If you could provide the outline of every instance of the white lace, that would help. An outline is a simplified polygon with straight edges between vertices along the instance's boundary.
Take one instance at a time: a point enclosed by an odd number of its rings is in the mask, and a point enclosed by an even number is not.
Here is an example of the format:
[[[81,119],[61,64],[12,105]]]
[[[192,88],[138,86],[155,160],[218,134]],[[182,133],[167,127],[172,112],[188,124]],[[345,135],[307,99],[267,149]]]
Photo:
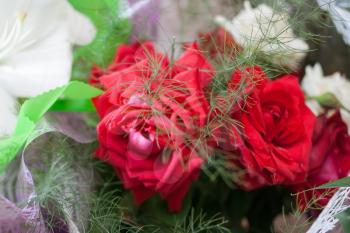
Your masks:
[[[337,214],[342,212],[346,209],[350,207],[350,188],[340,188],[333,196],[328,203],[319,216],[308,231],[306,232],[309,233],[325,233],[335,229],[339,220],[335,217]]]

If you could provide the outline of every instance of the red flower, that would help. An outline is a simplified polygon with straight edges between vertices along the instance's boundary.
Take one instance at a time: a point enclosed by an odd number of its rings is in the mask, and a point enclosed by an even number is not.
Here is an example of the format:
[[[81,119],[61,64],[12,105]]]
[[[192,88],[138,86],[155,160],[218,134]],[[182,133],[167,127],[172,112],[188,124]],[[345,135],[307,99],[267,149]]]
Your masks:
[[[142,60],[155,53],[155,51],[152,42],[147,42],[143,43],[136,43],[130,46],[122,44],[117,48],[116,55],[113,61],[106,70],[104,70],[96,66],[93,66],[89,80],[89,83],[96,86],[100,86],[100,77],[107,74],[127,68],[133,65],[138,61]]]
[[[241,105],[242,110],[236,110],[233,117],[242,123],[242,143],[235,142],[238,146],[237,150],[240,156],[240,163],[246,170],[243,187],[248,190],[267,185],[284,184],[293,184],[304,180],[308,169],[308,157],[311,146],[311,138],[315,120],[315,117],[305,104],[304,95],[300,88],[296,77],[290,75],[286,75],[277,80],[272,81],[267,78],[259,67],[252,69],[248,69],[244,72],[238,71],[235,72],[230,83],[231,89],[243,88],[245,95],[244,105]]]
[[[199,42],[200,48],[204,51],[208,52],[208,53],[211,58],[215,58],[217,56],[221,56],[217,58],[219,60],[223,59],[224,56],[231,58],[231,59],[235,57],[237,53],[241,51],[242,49],[235,41],[231,34],[226,31],[225,29],[221,28],[217,28],[217,29],[209,33],[201,34],[199,34]]]
[[[328,118],[326,114],[318,117],[315,129],[313,135],[313,146],[310,155],[310,165],[308,175],[306,181],[293,187],[294,192],[301,192],[344,177],[348,176],[350,169],[350,137],[347,131],[347,125],[342,120],[339,111],[338,111]],[[312,200],[317,200],[317,204],[324,207],[328,202],[332,195],[332,190],[316,189],[318,190],[311,190],[301,193],[297,196],[299,206],[302,208],[306,207],[307,203]]]
[[[195,45],[186,51],[184,55],[170,67],[167,56],[157,53],[149,43],[147,47],[142,45],[137,48],[147,48],[143,56],[133,57],[136,53],[131,49],[129,54],[123,53],[123,57],[132,63],[122,67],[117,60],[108,73],[100,77],[100,82],[107,91],[94,101],[97,110],[102,120],[98,125],[97,129],[100,146],[96,153],[97,157],[108,162],[112,165],[123,182],[125,187],[133,192],[136,203],[139,204],[158,192],[162,198],[167,199],[169,210],[176,212],[181,210],[182,201],[192,183],[198,176],[203,160],[198,154],[197,148],[192,142],[200,136],[200,129],[205,125],[209,108],[202,87],[207,86],[213,75],[213,70],[211,66],[197,49]],[[118,49],[117,57],[121,55]],[[115,67],[119,67],[114,72]]]

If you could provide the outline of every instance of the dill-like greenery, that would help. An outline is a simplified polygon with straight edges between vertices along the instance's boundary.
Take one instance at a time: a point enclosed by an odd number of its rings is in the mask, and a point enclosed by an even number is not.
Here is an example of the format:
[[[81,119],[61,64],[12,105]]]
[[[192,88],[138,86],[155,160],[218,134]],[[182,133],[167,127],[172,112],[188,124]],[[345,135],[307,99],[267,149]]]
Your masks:
[[[170,232],[175,233],[229,233],[230,231],[226,226],[227,222],[228,221],[218,215],[216,215],[209,217],[201,211],[197,213],[192,209],[189,215],[183,223],[177,224],[170,230]]]
[[[72,227],[72,223],[83,233],[114,233],[118,232],[135,233],[164,232],[165,229],[172,233],[229,232],[225,227],[226,222],[224,219],[217,216],[208,217],[201,212],[197,213],[193,210],[184,218],[185,222],[176,222],[175,225],[168,225],[166,229],[160,226],[139,221],[137,212],[132,213],[134,207],[130,206],[131,202],[122,203],[125,195],[120,189],[120,182],[117,180],[113,170],[106,165],[98,161],[92,159],[93,148],[96,146],[93,142],[91,145],[83,146],[74,142],[70,139],[63,137],[55,133],[39,137],[31,143],[27,149],[30,153],[40,154],[40,157],[30,157],[28,163],[34,179],[36,196],[29,202],[34,202],[39,204],[45,223],[48,232],[66,231]]]
[[[88,229],[83,232],[92,233],[98,232],[102,233],[123,232],[133,233],[142,232],[144,227],[138,226],[129,219],[124,215],[125,209],[122,208],[120,202],[120,195],[121,193],[117,190],[108,191],[102,190],[96,194],[95,198],[91,200],[91,209],[88,222]]]
[[[31,153],[28,162],[34,179],[36,195],[32,201],[38,203],[41,208],[47,228],[53,231],[59,227],[67,226],[70,220],[74,222],[79,229],[86,221],[87,215],[86,210],[89,205],[88,201],[94,188],[94,163],[91,154],[95,145],[88,145],[84,147],[68,138],[61,136],[56,133],[50,133],[35,139],[27,150]]]
[[[291,203],[292,208],[290,211],[282,210],[282,221],[279,226],[281,231],[287,233],[294,233],[303,232],[310,227],[314,216],[321,212],[324,207],[319,202],[323,200],[328,198],[334,194],[336,190],[332,189],[326,190],[322,193],[318,192],[316,193],[315,189],[311,189],[296,193],[291,195],[297,200],[299,198],[306,201],[300,209],[300,206],[295,206],[295,204],[298,205],[298,203]],[[310,193],[306,194],[306,192],[312,192]]]

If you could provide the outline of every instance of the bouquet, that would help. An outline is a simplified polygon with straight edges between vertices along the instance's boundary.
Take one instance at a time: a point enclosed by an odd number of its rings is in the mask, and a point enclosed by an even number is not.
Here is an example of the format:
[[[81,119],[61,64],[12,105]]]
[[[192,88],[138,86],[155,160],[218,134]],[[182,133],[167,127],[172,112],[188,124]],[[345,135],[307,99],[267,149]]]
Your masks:
[[[180,33],[164,26],[173,22],[186,26],[185,4],[155,0],[124,0],[82,1],[34,0],[29,2],[2,3],[4,22],[0,27],[3,35],[0,39],[0,92],[2,116],[0,123],[0,232],[184,232],[306,232],[311,233],[349,231],[350,116],[350,83],[346,78],[346,66],[338,68],[339,72],[329,72],[328,67],[312,56],[329,42],[322,40],[325,26],[333,29],[332,33],[338,36],[335,43],[347,49],[349,13],[345,2],[312,2],[288,1],[225,3],[198,3],[198,9],[204,8],[212,14],[191,15],[192,23],[183,40]],[[336,21],[335,11],[345,20],[342,28]],[[180,37],[168,40],[166,49],[164,40],[170,33]],[[204,28],[195,29],[197,21],[202,22],[208,20]],[[236,9],[233,17],[220,7]],[[322,18],[326,25],[316,24]],[[165,13],[171,8],[174,15]]]

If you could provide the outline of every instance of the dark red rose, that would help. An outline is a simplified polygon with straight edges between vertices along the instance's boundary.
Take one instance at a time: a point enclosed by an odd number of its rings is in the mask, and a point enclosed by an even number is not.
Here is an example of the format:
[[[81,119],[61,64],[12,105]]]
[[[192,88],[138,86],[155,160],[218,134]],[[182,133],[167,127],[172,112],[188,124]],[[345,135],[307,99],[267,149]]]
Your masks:
[[[232,60],[242,49],[235,41],[231,34],[226,31],[226,30],[222,28],[218,28],[213,31],[208,33],[203,34],[203,33],[199,34],[199,45],[200,49],[208,53],[209,56],[214,59],[217,57],[218,61],[226,58],[230,58]]]
[[[140,56],[136,59],[128,59],[129,61],[133,60],[133,64],[101,76],[99,80],[106,90],[104,94],[94,100],[95,105],[101,119],[97,129],[100,146],[97,151],[97,157],[111,164],[124,184],[125,188],[130,189],[134,195],[136,203],[139,204],[158,192],[168,203],[169,210],[176,212],[181,210],[182,201],[192,183],[198,176],[203,160],[199,155],[196,147],[193,143],[200,135],[200,130],[206,123],[209,107],[204,95],[203,89],[210,81],[213,74],[213,69],[194,45],[178,60],[171,67],[166,56],[152,52],[143,52],[148,56]],[[155,51],[149,47],[149,51]],[[114,67],[118,66],[117,62]]]
[[[93,66],[90,73],[90,77],[88,79],[88,83],[96,87],[101,87],[100,84],[99,79],[104,73],[104,71],[102,69],[95,65],[93,65]]]
[[[310,163],[308,175],[306,181],[292,187],[295,192],[300,192],[297,197],[299,206],[303,209],[312,200],[318,200],[314,203],[324,207],[328,202],[332,195],[332,190],[316,189],[316,190],[308,190],[321,185],[347,176],[348,176],[350,169],[350,137],[347,130],[347,126],[342,120],[340,112],[337,111],[329,117],[325,114],[318,117],[315,129],[313,135],[313,144],[309,159]],[[301,192],[305,190],[310,191]]]
[[[268,185],[285,184],[292,184],[300,182],[305,179],[308,168],[308,157],[311,147],[311,139],[315,121],[316,118],[305,104],[304,96],[296,77],[290,75],[286,75],[277,80],[272,81],[267,78],[259,67],[255,67],[244,71],[237,71],[233,74],[231,82],[229,82],[229,89],[234,90],[240,89],[244,90],[240,100],[239,109],[234,109],[233,117],[241,124],[240,134],[242,139],[237,138],[235,142],[237,149],[233,151],[239,155],[239,162],[246,170],[242,185],[245,189],[249,190]]]

